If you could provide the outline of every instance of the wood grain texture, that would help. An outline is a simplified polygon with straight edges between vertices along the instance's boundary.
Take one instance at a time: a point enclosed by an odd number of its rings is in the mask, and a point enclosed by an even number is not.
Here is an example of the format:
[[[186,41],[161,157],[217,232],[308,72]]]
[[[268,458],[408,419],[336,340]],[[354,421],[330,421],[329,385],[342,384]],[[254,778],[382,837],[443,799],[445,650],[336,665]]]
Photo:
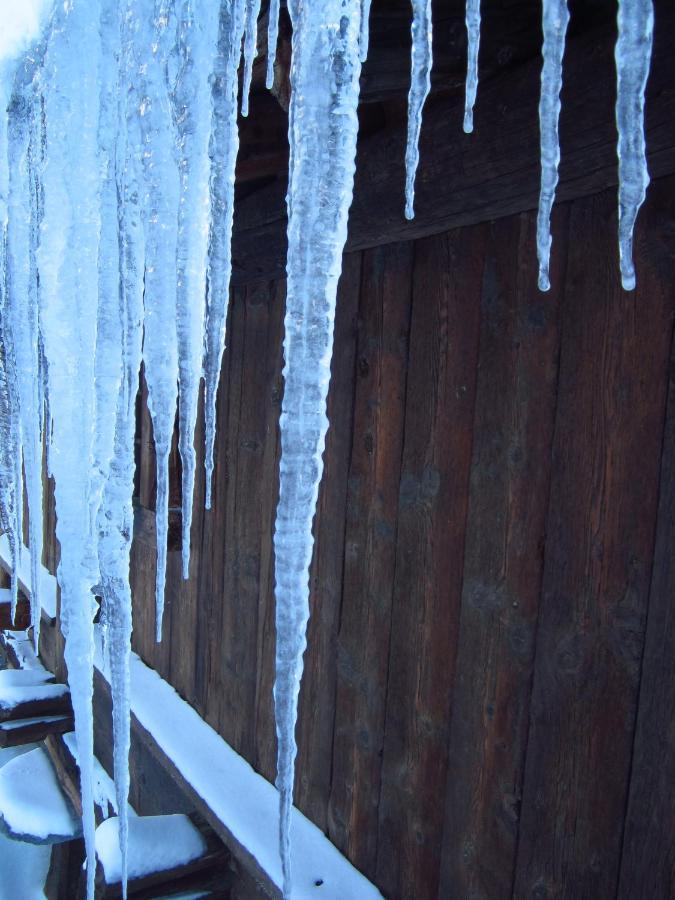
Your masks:
[[[363,254],[355,381],[353,397],[353,433],[348,464],[348,489],[344,517],[344,571],[342,575],[342,603],[337,648],[337,681],[332,786],[328,817],[330,838],[371,877],[375,874],[377,846],[377,814],[384,729],[393,579],[394,575],[398,487],[400,476],[411,299],[412,248],[408,245],[393,245]]]
[[[650,241],[641,237],[649,217],[649,206],[641,220],[637,254],[639,291],[628,294],[620,289],[615,261],[615,196],[607,192],[572,206],[568,266],[564,300],[558,404],[553,451],[553,464],[531,713],[514,893],[519,897],[556,898],[593,898],[614,896],[617,887],[653,551],[672,318],[672,289],[669,271],[650,265]],[[589,266],[589,245],[598,263]]]
[[[481,334],[457,666],[454,684],[440,898],[457,896],[495,900],[511,896],[527,731],[534,645],[543,560],[559,355],[559,314],[564,284],[568,209],[559,207],[552,226],[558,248],[550,293],[542,294],[536,288],[535,214],[523,214],[491,224],[489,231],[481,296]]]
[[[438,888],[443,812],[437,789],[446,779],[450,701],[458,630],[479,337],[481,274],[485,249],[486,230],[483,226],[423,240],[416,245],[401,477],[399,486],[393,602],[381,785],[378,815],[377,882],[387,897],[435,897]]]

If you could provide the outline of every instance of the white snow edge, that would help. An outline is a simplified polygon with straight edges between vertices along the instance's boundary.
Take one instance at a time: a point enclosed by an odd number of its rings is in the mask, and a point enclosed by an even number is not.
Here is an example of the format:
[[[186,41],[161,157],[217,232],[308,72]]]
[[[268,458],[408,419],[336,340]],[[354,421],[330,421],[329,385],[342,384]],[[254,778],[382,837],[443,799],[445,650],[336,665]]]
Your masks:
[[[55,577],[51,575],[47,569],[42,566],[40,575],[41,599],[43,614],[54,624],[57,616],[57,582]],[[18,577],[21,590],[29,596],[31,591],[30,549],[23,544],[21,558],[18,565]],[[1,534],[0,539],[0,565],[11,575],[11,558],[9,550],[9,540],[7,534]]]
[[[141,726],[148,732],[185,780],[232,836],[254,859],[260,868],[280,890],[283,883],[278,846],[278,791],[227,744],[169,684],[143,662],[137,654],[131,653],[131,709]],[[311,822],[297,809],[293,807],[291,828],[292,840],[293,900],[367,900],[383,897],[378,889],[347,860],[316,825]],[[56,616],[56,579],[42,567],[42,605],[48,616]],[[4,534],[0,539],[0,563],[7,568],[9,557],[8,539]],[[101,642],[97,641],[96,666],[106,680],[110,682],[101,651]],[[22,577],[23,584],[29,590],[29,583]]]

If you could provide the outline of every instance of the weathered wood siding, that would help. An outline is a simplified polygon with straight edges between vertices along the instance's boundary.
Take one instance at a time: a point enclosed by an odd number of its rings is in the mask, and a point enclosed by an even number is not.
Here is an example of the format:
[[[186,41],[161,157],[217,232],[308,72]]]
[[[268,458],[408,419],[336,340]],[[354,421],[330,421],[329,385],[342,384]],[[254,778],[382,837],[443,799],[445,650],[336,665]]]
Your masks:
[[[298,728],[297,803],[389,898],[590,898],[675,897],[675,752],[675,620],[672,612],[675,589],[675,390],[672,342],[675,296],[675,178],[653,183],[636,235],[637,292],[624,293],[618,281],[615,190],[556,207],[551,293],[536,291],[535,214],[530,212],[405,243],[387,245],[346,255],[338,302],[327,443],[311,576],[311,616]],[[197,472],[190,581],[181,581],[179,549],[170,551],[163,644],[154,641],[154,462],[151,424],[143,402],[139,405],[138,508],[132,566],[135,647],[263,776],[275,778],[275,748],[272,691],[274,673],[273,526],[278,484],[284,284],[267,283],[235,288],[218,402],[219,427],[213,509],[205,512],[203,471]],[[179,458],[173,453],[171,506],[180,506]],[[52,541],[45,558],[53,569],[57,554]]]

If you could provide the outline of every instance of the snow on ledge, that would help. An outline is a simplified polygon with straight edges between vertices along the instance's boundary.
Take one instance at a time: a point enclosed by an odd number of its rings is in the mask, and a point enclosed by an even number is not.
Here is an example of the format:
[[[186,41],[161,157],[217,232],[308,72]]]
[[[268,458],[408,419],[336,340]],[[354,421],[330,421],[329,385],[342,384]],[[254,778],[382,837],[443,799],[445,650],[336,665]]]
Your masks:
[[[241,845],[280,891],[283,882],[278,847],[278,791],[226,743],[171,686],[132,652],[131,659],[131,709],[136,718],[211,812],[224,826],[237,844]],[[293,808],[291,829],[292,839],[293,900],[374,900],[383,896],[298,809]],[[56,615],[56,579],[42,567],[42,600],[44,612],[54,619]],[[3,534],[0,538],[0,563],[7,568],[9,557],[8,539]],[[97,641],[96,666],[106,680],[110,682]],[[26,581],[23,563],[20,568],[20,580],[28,591],[31,580]]]
[[[207,846],[203,837],[187,816],[180,814],[132,818],[129,822],[128,878],[132,880],[185,865],[205,854]],[[122,881],[122,862],[118,834],[118,817],[111,817],[98,826],[95,837],[96,853],[103,868],[107,885]]]
[[[56,620],[57,612],[57,582],[55,577],[51,575],[46,568],[42,566],[40,575],[41,598],[43,613],[53,624]],[[29,548],[23,545],[18,570],[19,585],[25,594],[30,595],[31,587],[30,556]],[[11,574],[11,567],[8,536],[3,533],[0,537],[0,563],[5,570]]]

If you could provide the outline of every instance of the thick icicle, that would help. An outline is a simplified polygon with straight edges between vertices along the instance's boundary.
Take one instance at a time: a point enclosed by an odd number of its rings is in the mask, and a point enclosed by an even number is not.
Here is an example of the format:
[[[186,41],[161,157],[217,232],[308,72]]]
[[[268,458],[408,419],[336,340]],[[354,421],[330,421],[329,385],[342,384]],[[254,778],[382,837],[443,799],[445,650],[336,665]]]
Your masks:
[[[280,0],[270,0],[268,16],[267,55],[266,82],[266,86],[268,90],[272,88],[274,83],[274,67],[278,37]],[[363,1],[368,3],[368,0]]]
[[[34,74],[32,63],[28,60],[18,68],[11,102],[8,125],[8,150],[9,176],[7,238],[7,261],[8,321],[14,355],[26,491],[28,502],[31,575],[31,615],[36,649],[39,641],[41,611],[40,576],[43,537],[42,526],[42,461],[38,345],[38,304],[35,259],[37,234],[35,219],[36,210],[32,200],[29,145],[36,100],[32,79]]]
[[[44,210],[38,254],[41,290],[40,301],[41,325],[48,368],[48,386],[53,425],[51,461],[56,484],[56,534],[62,550],[57,575],[61,591],[61,626],[66,640],[64,654],[68,671],[78,747],[83,814],[83,828],[87,858],[87,897],[93,897],[95,868],[94,833],[92,680],[93,676],[93,626],[94,602],[91,590],[99,578],[91,515],[92,472],[94,463],[96,407],[95,398],[95,363],[101,192],[99,176],[99,88],[102,59],[99,0],[76,0],[56,7],[46,49],[42,80],[47,141],[43,170]]]
[[[189,576],[190,545],[196,459],[194,440],[202,366],[206,297],[206,274],[210,213],[210,171],[209,144],[211,125],[211,76],[217,47],[218,27],[218,5],[209,0],[196,3],[182,0],[179,9],[178,35],[179,67],[173,95],[174,115],[177,131],[176,149],[180,175],[180,197],[178,217],[177,274],[177,331],[179,358],[179,445],[182,465],[182,572],[185,579]]]
[[[538,286],[541,291],[550,290],[549,266],[551,243],[550,220],[558,179],[558,169],[560,158],[559,136],[558,131],[560,108],[560,93],[562,86],[562,69],[566,32],[569,19],[567,0],[543,0],[543,61],[539,110],[540,132],[541,179],[537,224],[537,248],[539,267]]]
[[[291,148],[288,199],[287,303],[285,320],[284,367],[285,389],[280,424],[281,439],[280,488],[274,540],[276,564],[276,679],[274,689],[276,726],[278,741],[277,785],[280,792],[280,844],[285,898],[291,896],[290,827],[296,751],[295,726],[309,611],[308,572],[313,550],[312,527],[323,464],[322,457],[327,427],[326,400],[329,382],[336,294],[347,230],[347,220],[352,194],[358,126],[360,0],[329,0],[317,5],[296,0],[289,4],[293,28],[289,138]]]
[[[7,147],[7,129],[8,77],[6,69],[0,64],[0,526],[8,535],[12,570],[11,579],[11,620],[15,620],[18,590],[18,554],[22,538],[18,513],[21,485],[21,471],[17,467],[17,461],[21,459],[19,412],[16,394],[16,377],[14,355],[8,318],[9,308],[7,293],[7,206],[9,187],[9,177]]]
[[[481,20],[480,5],[480,0],[466,0],[466,8],[465,19],[467,35],[467,71],[465,91],[465,107],[463,129],[465,133],[473,133],[473,111],[476,98],[478,83],[478,62]]]
[[[245,17],[245,0],[225,0],[221,5],[218,51],[215,63],[212,98],[213,118],[210,152],[213,163],[211,181],[211,200],[212,216],[210,236],[208,274],[207,318],[204,353],[205,400],[205,468],[206,472],[205,507],[210,509],[216,423],[216,397],[224,347],[231,269],[231,240],[233,216],[235,167],[239,143],[237,121],[238,70]]]
[[[625,290],[633,290],[635,286],[635,274],[632,256],[633,230],[638,211],[645,198],[649,177],[646,161],[644,129],[644,96],[651,58],[654,17],[652,0],[619,0],[618,19],[618,35],[615,51],[617,78],[616,118],[618,131],[619,189],[619,250],[622,285]]]
[[[241,103],[241,113],[244,117],[248,116],[249,106],[249,97],[252,74],[253,63],[257,55],[257,22],[260,11],[260,0],[246,0],[246,12],[244,46],[244,68]]]
[[[174,152],[174,135],[168,91],[168,63],[176,27],[172,5],[168,0],[156,0],[150,15],[142,2],[133,3],[137,20],[137,76],[140,86],[139,122],[141,143],[137,150],[144,177],[142,188],[144,208],[143,218],[146,255],[145,270],[145,326],[143,354],[148,392],[148,405],[152,420],[157,472],[156,519],[157,548],[156,585],[156,640],[161,641],[166,569],[168,525],[169,456],[176,414],[178,370],[176,311],[178,212],[180,193],[179,175]]]
[[[113,453],[98,519],[98,554],[102,592],[102,619],[105,623],[107,652],[113,705],[114,775],[117,806],[120,821],[119,836],[122,864],[122,887],[126,896],[127,867],[130,724],[130,691],[129,668],[132,621],[129,565],[133,523],[132,501],[134,470],[135,402],[138,385],[142,347],[144,250],[139,194],[138,175],[140,163],[130,151],[130,147],[137,148],[140,139],[137,110],[140,104],[134,76],[134,55],[131,35],[135,21],[132,16],[124,16],[122,28],[121,71],[124,90],[118,93],[118,129],[116,139],[117,189],[120,200],[119,221],[119,249],[120,277],[119,306],[121,362],[121,383],[114,414],[114,438]]]
[[[415,178],[419,160],[419,140],[421,129],[423,107],[429,92],[431,83],[430,77],[432,65],[432,35],[431,0],[412,0],[413,14],[412,29],[411,72],[411,83],[408,99],[408,114],[407,143],[405,160],[406,166],[406,201],[405,214],[408,219],[414,218],[414,190]]]

